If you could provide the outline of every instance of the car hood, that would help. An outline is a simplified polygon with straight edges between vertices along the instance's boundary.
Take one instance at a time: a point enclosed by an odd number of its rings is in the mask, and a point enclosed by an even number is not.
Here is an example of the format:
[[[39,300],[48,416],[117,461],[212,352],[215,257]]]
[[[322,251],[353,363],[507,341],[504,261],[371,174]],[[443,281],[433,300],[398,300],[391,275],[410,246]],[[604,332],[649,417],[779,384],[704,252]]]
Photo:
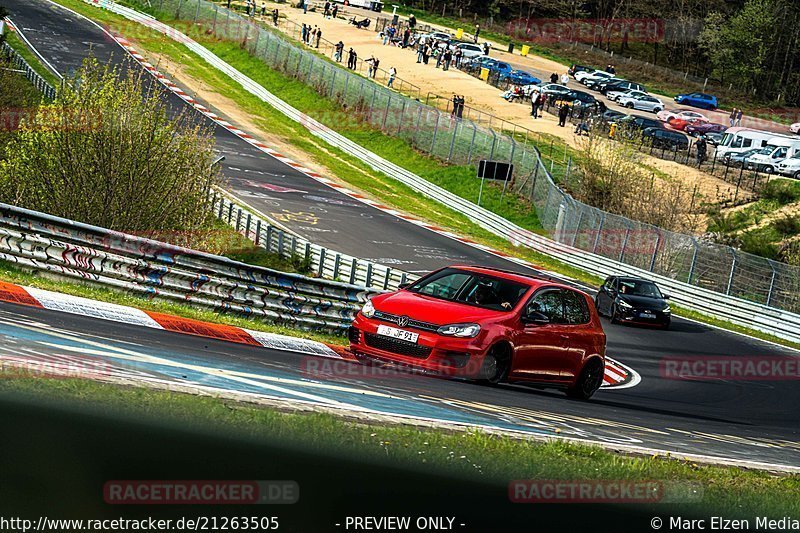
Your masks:
[[[498,318],[510,313],[481,308],[476,306],[444,300],[408,291],[403,290],[392,293],[378,296],[371,299],[376,310],[396,315],[407,316],[415,320],[441,325],[457,323],[479,322],[487,319]]]
[[[619,299],[628,303],[639,309],[662,310],[667,306],[667,302],[663,299],[631,295],[618,295]]]

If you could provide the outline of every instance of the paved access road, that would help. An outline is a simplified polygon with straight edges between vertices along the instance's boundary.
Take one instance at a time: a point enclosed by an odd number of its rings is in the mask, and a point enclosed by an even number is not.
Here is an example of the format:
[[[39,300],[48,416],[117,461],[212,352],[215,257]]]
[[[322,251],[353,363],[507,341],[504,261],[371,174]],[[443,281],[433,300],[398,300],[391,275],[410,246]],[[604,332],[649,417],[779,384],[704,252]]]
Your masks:
[[[661,379],[658,362],[666,356],[797,357],[796,353],[759,341],[684,320],[675,320],[670,332],[606,325],[609,354],[641,373],[643,382],[635,388],[602,393],[590,406],[565,401],[560,393],[520,391],[518,387],[483,388],[435,379],[413,380],[416,395],[437,397],[439,402],[456,399],[455,405],[476,422],[491,418],[536,425],[543,419],[594,430],[610,425],[612,431],[636,431],[638,440],[652,442],[654,438],[664,446],[688,447],[696,452],[719,453],[756,460],[777,460],[800,465],[797,454],[800,390],[793,381],[753,382],[717,380],[709,382]],[[218,149],[227,156],[224,169],[232,191],[243,196],[264,212],[313,214],[313,225],[300,217],[288,217],[287,225],[302,235],[338,251],[393,264],[410,271],[424,271],[456,262],[467,262],[522,270],[516,265],[408,223],[346,197],[256,150],[223,128],[214,129]],[[101,61],[122,62],[125,52],[95,25],[44,0],[5,0],[11,16],[42,55],[64,74],[77,68],[90,51]],[[218,348],[216,362],[235,361],[240,348]],[[184,103],[164,90],[164,97],[176,110]],[[393,391],[399,380],[393,380],[384,385]],[[303,192],[273,192],[277,189],[290,188]],[[192,344],[180,342],[191,353]],[[85,329],[98,326],[83,323]],[[269,358],[263,352],[257,359]]]

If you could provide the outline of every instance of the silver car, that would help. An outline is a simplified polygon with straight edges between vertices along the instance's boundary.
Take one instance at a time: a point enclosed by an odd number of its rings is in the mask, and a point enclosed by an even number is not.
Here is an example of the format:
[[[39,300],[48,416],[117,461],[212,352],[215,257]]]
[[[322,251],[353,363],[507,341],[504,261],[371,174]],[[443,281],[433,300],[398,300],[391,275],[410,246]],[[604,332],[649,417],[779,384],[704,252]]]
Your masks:
[[[541,93],[549,95],[554,94],[560,96],[566,95],[571,92],[571,89],[563,85],[554,83],[544,83],[537,86],[537,90]]]
[[[650,95],[646,95],[638,97],[629,97],[623,96],[618,99],[619,104],[629,109],[643,110],[658,113],[664,109],[664,105],[662,101]]]
[[[616,90],[614,91],[609,91],[605,94],[607,98],[612,101],[616,101],[622,97],[627,97],[636,98],[649,95],[646,92],[637,90]]]
[[[455,52],[459,48],[462,52],[462,57],[467,59],[482,56],[484,52],[481,46],[471,43],[459,43],[455,44],[451,44],[450,48]]]

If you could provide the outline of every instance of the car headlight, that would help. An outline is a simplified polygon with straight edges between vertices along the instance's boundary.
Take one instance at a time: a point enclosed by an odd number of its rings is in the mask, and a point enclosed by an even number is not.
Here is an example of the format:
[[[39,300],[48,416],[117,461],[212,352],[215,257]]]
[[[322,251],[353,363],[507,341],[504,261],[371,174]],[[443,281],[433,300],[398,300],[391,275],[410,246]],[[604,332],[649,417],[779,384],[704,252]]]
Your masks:
[[[664,313],[671,313],[671,309],[669,305],[668,305],[661,311]]]
[[[619,307],[626,309],[629,309],[633,307],[632,305],[625,301],[621,299],[619,299],[617,303],[618,303]]]
[[[466,338],[472,338],[478,335],[480,331],[480,326],[477,324],[452,324],[440,327],[437,331],[438,334],[448,336],[452,336]]]
[[[363,307],[362,308],[361,313],[367,318],[371,318],[373,317],[375,313],[375,309],[373,304],[372,304],[371,300],[367,300]]]

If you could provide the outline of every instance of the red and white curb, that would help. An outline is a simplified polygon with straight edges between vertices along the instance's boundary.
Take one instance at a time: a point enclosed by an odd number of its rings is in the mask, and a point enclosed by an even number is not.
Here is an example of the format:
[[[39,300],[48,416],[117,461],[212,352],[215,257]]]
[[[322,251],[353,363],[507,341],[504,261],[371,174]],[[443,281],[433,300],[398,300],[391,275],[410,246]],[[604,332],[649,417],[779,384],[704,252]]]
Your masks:
[[[234,326],[212,323],[165,314],[71,295],[8,283],[0,281],[0,301],[24,305],[86,317],[198,336],[229,342],[322,357],[352,359],[351,355],[344,347],[331,345],[316,341],[246,329]],[[642,381],[637,372],[607,356],[603,388],[625,388],[634,386]]]

